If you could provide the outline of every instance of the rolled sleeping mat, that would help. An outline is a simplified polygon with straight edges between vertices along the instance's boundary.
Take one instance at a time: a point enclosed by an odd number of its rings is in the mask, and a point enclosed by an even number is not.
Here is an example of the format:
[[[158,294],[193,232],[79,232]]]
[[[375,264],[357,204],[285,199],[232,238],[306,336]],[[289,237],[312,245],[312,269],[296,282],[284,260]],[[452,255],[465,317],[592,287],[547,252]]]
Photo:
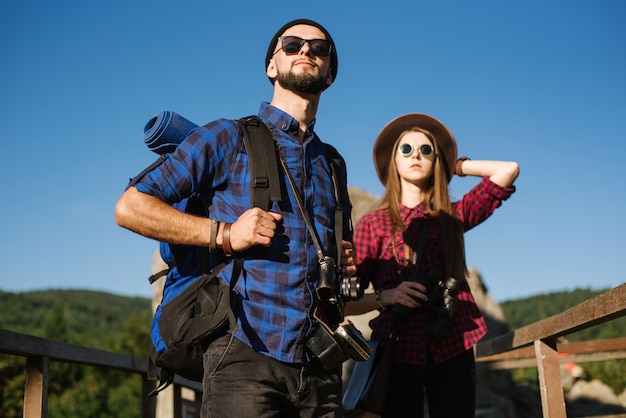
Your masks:
[[[192,131],[199,126],[172,111],[162,111],[151,118],[146,124],[144,128],[144,141],[148,148],[156,153],[161,154],[171,153]]]

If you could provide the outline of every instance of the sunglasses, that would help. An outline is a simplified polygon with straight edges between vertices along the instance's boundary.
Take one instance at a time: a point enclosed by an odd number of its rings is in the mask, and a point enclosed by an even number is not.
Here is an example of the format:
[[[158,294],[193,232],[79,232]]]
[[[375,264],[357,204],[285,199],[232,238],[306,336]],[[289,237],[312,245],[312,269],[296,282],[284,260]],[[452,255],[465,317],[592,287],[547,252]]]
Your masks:
[[[432,159],[434,156],[434,148],[429,144],[423,144],[417,148],[418,153],[422,156],[426,158]],[[398,148],[398,152],[404,157],[409,157],[413,154],[416,149],[411,144],[407,143],[402,143]]]
[[[304,45],[304,44],[308,42],[310,47],[310,52],[314,55],[320,57],[327,57],[331,54],[332,46],[328,40],[320,39],[304,39],[294,36],[282,36],[277,39],[280,41],[282,51],[286,54],[295,54],[299,52]]]

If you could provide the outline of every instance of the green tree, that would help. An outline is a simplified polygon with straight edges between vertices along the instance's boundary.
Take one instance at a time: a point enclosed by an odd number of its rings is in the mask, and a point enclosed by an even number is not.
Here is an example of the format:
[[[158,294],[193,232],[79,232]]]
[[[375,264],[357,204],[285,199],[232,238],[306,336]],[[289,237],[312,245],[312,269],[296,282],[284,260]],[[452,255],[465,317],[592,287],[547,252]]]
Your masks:
[[[23,400],[25,377],[24,371],[26,363],[25,358],[17,356],[0,355],[0,410],[4,418],[21,418],[23,415]]]
[[[43,337],[54,340],[64,342],[69,342],[67,323],[66,322],[64,309],[60,302],[56,302],[53,306],[43,325]]]

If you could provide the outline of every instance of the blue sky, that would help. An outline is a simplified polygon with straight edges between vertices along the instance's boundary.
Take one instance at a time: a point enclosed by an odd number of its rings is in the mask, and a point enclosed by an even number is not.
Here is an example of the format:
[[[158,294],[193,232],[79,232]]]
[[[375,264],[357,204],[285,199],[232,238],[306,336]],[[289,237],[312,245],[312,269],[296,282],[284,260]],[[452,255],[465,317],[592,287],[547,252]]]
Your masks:
[[[350,184],[380,196],[383,190],[373,169],[372,146],[377,133],[390,119],[407,112],[426,112],[444,121],[457,137],[460,153],[475,159],[518,160],[521,170],[516,192],[490,220],[466,234],[468,265],[479,269],[493,297],[498,301],[580,287],[599,289],[617,286],[626,280],[623,267],[626,245],[624,168],[626,163],[626,3],[620,0],[526,1],[420,1],[374,2],[329,1],[280,3],[256,2],[162,1],[52,2],[26,1],[0,3],[0,115],[2,148],[0,226],[1,291],[21,291],[51,288],[97,289],[124,295],[152,297],[147,280],[156,243],[116,226],[112,210],[129,179],[156,158],[143,144],[143,126],[153,114],[170,109],[199,124],[221,117],[235,118],[257,112],[261,101],[270,100],[272,89],[264,74],[264,55],[272,34],[288,20],[304,17],[320,21],[331,33],[338,47],[339,63],[337,82],[322,95],[316,128],[322,139],[335,145],[346,158]],[[478,181],[474,178],[454,179],[451,184],[452,197],[458,198]]]

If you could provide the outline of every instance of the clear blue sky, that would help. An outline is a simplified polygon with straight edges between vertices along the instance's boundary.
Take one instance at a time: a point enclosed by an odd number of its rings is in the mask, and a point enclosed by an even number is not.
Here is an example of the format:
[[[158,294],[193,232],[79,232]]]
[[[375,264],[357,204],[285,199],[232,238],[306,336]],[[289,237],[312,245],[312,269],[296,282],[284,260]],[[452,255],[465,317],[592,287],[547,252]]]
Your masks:
[[[626,2],[620,0],[445,1],[354,2],[333,0],[312,2],[164,1],[26,1],[0,3],[0,132],[2,144],[0,227],[1,291],[21,291],[51,288],[87,288],[127,295],[152,297],[147,280],[156,243],[116,226],[113,213],[115,203],[130,178],[156,158],[142,141],[143,126],[154,113],[170,109],[199,124],[221,117],[239,117],[257,112],[261,101],[270,100],[272,89],[264,74],[264,54],[273,32],[289,20],[305,17],[320,21],[331,33],[338,47],[339,63],[337,82],[323,94],[316,129],[323,140],[335,144],[347,159],[350,184],[378,195],[383,193],[372,164],[372,143],[383,125],[400,114],[417,111],[432,114],[446,123],[456,136],[461,153],[476,159],[517,160],[522,168],[517,191],[489,221],[466,234],[468,264],[480,270],[493,297],[498,301],[577,287],[609,288],[626,281],[623,264],[626,253],[625,189],[626,132]],[[451,182],[452,196],[458,198],[478,181],[458,178]]]

